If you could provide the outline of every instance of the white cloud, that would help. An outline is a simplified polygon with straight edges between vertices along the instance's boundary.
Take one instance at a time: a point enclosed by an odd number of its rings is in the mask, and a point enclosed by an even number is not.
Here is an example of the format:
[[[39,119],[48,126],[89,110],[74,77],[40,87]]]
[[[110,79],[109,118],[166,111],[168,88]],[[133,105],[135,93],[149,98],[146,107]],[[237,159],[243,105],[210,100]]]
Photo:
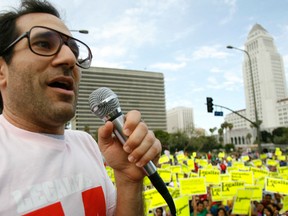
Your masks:
[[[223,50],[223,46],[221,45],[214,45],[212,46],[205,46],[201,47],[192,54],[194,60],[207,59],[211,59],[209,58],[216,59],[223,59],[230,55],[229,53],[220,50]]]
[[[237,1],[235,0],[224,0],[224,4],[228,7],[228,12],[226,17],[220,21],[220,24],[223,25],[231,21],[232,20],[235,13],[236,12],[237,4],[236,5]]]

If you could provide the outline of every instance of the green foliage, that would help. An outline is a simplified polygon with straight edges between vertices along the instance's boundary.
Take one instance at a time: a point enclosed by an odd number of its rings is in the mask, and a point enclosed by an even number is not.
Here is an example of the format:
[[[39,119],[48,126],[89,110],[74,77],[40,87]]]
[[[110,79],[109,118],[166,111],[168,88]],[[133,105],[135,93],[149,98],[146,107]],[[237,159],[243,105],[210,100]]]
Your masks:
[[[287,144],[288,142],[288,128],[283,127],[279,127],[279,128],[274,129],[272,132],[273,143],[276,144]]]

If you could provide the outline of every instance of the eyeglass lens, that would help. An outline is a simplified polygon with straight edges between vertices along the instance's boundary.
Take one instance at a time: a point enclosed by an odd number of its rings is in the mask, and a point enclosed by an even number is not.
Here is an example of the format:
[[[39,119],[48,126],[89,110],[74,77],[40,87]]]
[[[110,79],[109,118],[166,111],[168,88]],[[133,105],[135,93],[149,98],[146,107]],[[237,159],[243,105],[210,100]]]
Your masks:
[[[40,55],[46,56],[50,56],[56,54],[61,49],[63,42],[69,47],[75,56],[77,60],[77,62],[80,67],[87,68],[90,66],[91,60],[91,56],[89,48],[83,43],[72,38],[67,39],[59,33],[55,31],[40,27],[35,27],[31,29],[30,34],[30,46],[33,52]]]

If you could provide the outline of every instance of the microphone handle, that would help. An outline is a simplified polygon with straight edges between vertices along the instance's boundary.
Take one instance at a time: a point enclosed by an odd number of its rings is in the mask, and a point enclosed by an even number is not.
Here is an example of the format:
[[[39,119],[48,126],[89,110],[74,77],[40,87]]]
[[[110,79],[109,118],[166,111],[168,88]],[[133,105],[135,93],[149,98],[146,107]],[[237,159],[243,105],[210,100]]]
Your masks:
[[[156,167],[152,161],[149,161],[143,168],[143,169],[147,175],[151,182],[158,192],[159,192],[166,202],[170,210],[172,216],[176,216],[176,208],[173,199],[161,177],[159,175],[157,171]],[[124,116],[121,112],[119,116],[113,119],[110,119],[114,126],[114,133],[123,146],[127,139],[127,138],[123,133],[124,120]]]
[[[127,139],[127,137],[123,134],[122,130],[123,132],[124,118],[124,114],[120,115],[112,121],[112,122],[114,126],[114,133],[118,139],[122,144],[123,146]],[[156,172],[157,172],[157,168],[156,167],[152,161],[149,161],[143,168],[148,177],[152,175]]]

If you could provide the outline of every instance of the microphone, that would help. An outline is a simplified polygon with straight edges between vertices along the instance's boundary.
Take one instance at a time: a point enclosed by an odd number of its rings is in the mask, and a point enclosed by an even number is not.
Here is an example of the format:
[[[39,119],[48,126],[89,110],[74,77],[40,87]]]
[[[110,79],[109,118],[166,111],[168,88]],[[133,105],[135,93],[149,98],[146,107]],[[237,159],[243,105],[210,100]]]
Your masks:
[[[102,87],[90,93],[89,99],[90,107],[92,112],[101,119],[105,122],[110,121],[113,123],[114,127],[113,131],[116,136],[123,146],[127,139],[127,138],[123,133],[123,127],[125,119],[122,113],[118,97],[112,90],[106,87]],[[159,175],[156,167],[152,161],[150,161],[145,165],[144,165],[143,169],[153,185],[156,189],[161,195],[169,206],[171,214],[174,216],[176,216],[176,210],[174,202],[165,184],[162,179]]]

